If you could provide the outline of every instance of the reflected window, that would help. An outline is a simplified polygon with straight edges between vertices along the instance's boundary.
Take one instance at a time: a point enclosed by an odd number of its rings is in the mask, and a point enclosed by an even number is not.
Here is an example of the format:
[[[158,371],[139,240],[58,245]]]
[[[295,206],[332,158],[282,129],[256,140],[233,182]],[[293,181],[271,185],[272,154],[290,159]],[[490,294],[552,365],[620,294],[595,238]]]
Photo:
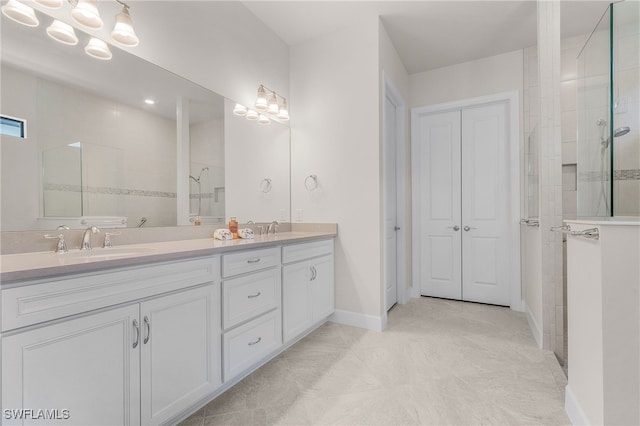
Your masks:
[[[26,138],[26,121],[19,119],[2,115],[0,115],[0,134],[5,135],[12,136],[20,138]]]

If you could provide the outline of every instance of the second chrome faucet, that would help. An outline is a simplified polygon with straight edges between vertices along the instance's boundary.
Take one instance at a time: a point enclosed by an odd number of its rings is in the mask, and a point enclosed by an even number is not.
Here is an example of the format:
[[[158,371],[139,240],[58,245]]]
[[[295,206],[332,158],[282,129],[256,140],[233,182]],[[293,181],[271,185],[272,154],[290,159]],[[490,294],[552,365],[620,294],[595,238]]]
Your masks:
[[[91,238],[92,234],[100,233],[101,232],[99,228],[95,226],[89,226],[84,232],[81,246],[81,250],[90,250],[92,249],[92,245]]]

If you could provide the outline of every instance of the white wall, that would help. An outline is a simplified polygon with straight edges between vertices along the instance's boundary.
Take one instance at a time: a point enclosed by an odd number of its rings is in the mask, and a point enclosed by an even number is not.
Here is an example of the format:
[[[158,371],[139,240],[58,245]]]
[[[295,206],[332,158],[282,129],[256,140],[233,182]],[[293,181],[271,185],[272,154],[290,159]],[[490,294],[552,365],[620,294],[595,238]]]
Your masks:
[[[507,53],[415,74],[410,75],[410,106],[425,106],[510,91],[517,90],[522,104],[523,76],[523,54],[522,49]]]
[[[336,310],[359,314],[358,319],[371,321],[380,327],[381,307],[381,278],[379,261],[381,254],[380,178],[379,89],[379,70],[378,17],[371,17],[351,27],[328,34],[292,47],[290,52],[291,74],[291,90],[292,162],[292,211],[295,219],[300,209],[304,222],[338,222],[339,231],[335,246]],[[304,179],[311,174],[317,174],[319,186],[314,192],[305,190]]]

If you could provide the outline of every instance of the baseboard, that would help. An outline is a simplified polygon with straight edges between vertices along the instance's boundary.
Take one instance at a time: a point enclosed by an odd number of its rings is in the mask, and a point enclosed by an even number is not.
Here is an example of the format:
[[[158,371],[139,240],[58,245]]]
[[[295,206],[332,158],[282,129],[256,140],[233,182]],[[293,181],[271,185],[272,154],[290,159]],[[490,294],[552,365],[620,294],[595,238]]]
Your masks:
[[[534,318],[527,304],[525,304],[525,313],[531,330],[535,340],[539,349],[542,349],[543,345],[543,337],[542,330],[537,323]]]
[[[383,317],[380,317],[362,314],[341,310],[337,310],[329,317],[329,321],[345,325],[353,326],[374,331],[382,331],[385,325]]]
[[[568,384],[565,389],[565,410],[570,421],[572,425],[589,425],[591,424],[588,419],[575,397]]]

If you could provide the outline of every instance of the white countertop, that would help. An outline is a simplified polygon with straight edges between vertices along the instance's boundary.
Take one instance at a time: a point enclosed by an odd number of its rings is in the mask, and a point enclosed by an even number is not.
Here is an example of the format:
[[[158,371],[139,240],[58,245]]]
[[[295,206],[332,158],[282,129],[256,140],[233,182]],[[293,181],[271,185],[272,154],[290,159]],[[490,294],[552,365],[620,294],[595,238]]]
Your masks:
[[[221,254],[240,250],[255,249],[290,243],[295,243],[334,237],[336,233],[324,232],[284,232],[276,235],[258,236],[253,239],[241,239],[226,241],[221,241],[210,238],[136,244],[115,246],[111,249],[95,249],[88,253],[76,249],[64,254],[55,253],[50,251],[4,255],[0,256],[0,285],[22,280],[35,279],[74,273],[90,272],[102,269],[131,266],[149,263],[176,260],[193,257]]]
[[[589,225],[607,225],[618,226],[622,225],[629,226],[640,226],[640,217],[633,217],[615,216],[613,217],[600,217],[588,218],[572,219],[564,220],[564,222],[569,223]]]

